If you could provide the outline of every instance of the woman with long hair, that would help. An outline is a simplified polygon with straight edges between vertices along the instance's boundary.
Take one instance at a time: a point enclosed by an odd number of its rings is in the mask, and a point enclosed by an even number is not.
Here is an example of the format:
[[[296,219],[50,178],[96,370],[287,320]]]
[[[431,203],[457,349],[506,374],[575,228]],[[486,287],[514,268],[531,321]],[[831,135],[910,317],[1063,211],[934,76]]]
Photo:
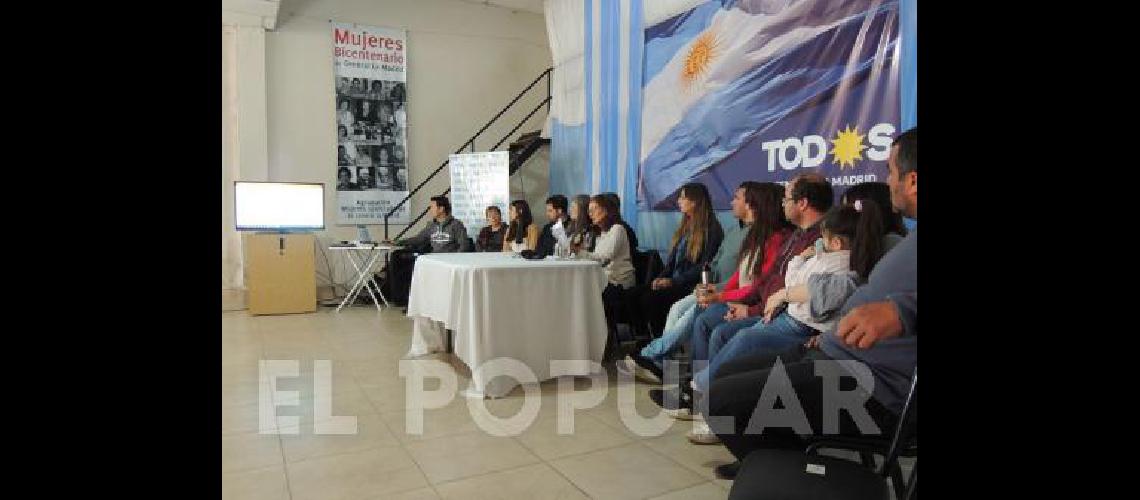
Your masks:
[[[589,212],[590,196],[584,194],[573,197],[570,202],[568,215],[570,219],[567,229],[571,247],[576,247],[587,250],[593,250],[595,235],[591,230],[592,224]],[[631,253],[633,248],[631,245]]]
[[[702,268],[712,260],[724,237],[724,232],[712,209],[711,198],[706,187],[699,183],[689,183],[681,187],[677,201],[678,206],[682,214],[682,220],[672,238],[671,248],[662,270],[649,285],[636,288],[632,293],[638,311],[642,316],[634,327],[641,328],[648,327],[652,336],[657,337],[663,332],[668,311],[672,304],[692,292],[701,279]]]
[[[880,212],[884,229],[883,252],[889,251],[906,236],[907,230],[904,224],[902,214],[893,210],[891,202],[890,189],[886,183],[876,182],[865,182],[849,187],[841,197],[841,205],[850,206],[861,208],[858,204],[865,200],[873,201],[877,206]]]
[[[533,223],[533,219],[529,205],[525,200],[516,200],[511,202],[509,211],[510,221],[504,240],[503,251],[519,253],[525,250],[533,250],[537,244],[539,233],[538,227]]]
[[[660,382],[662,363],[683,344],[687,342],[692,331],[692,323],[699,311],[712,305],[740,299],[751,291],[753,278],[768,271],[775,262],[782,244],[791,230],[790,225],[782,216],[781,201],[784,195],[784,187],[778,184],[746,181],[739,186],[734,195],[734,213],[742,206],[744,213],[735,213],[746,227],[745,237],[741,242],[735,270],[722,290],[697,288],[695,292],[674,303],[667,316],[666,325],[660,338],[655,339],[637,353],[630,354],[618,367],[647,382]]]

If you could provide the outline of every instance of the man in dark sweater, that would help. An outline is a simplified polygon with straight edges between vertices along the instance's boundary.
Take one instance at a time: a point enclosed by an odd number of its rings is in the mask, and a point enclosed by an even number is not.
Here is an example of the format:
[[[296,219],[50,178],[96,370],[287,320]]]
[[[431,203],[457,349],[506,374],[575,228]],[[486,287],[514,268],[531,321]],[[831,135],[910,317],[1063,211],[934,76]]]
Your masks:
[[[744,357],[722,365],[710,387],[708,407],[709,425],[738,461],[759,447],[804,448],[803,435],[878,435],[892,433],[906,397],[917,360],[917,228],[878,261],[867,281],[846,301],[836,328],[819,336],[819,349],[804,346],[777,356]],[[896,137],[888,159],[892,205],[906,216],[917,220],[917,127]],[[761,393],[794,395],[799,404],[781,399],[794,416],[775,423],[769,417],[778,414],[773,401],[761,401]],[[718,477],[733,478],[740,462],[717,467]],[[835,384],[835,377],[856,378],[857,384]],[[720,416],[733,417],[731,422],[720,420]]]
[[[431,197],[429,204],[429,212],[433,217],[433,221],[416,235],[396,242],[397,245],[410,247],[424,252],[429,248],[432,253],[467,252],[472,250],[469,245],[469,240],[466,229],[462,222],[452,216],[449,200],[443,196]]]
[[[535,254],[540,257],[545,257],[554,254],[555,245],[560,243],[567,248],[569,244],[565,226],[569,219],[567,213],[568,199],[562,195],[553,195],[546,199],[546,212],[549,222],[542,227],[535,249]]]

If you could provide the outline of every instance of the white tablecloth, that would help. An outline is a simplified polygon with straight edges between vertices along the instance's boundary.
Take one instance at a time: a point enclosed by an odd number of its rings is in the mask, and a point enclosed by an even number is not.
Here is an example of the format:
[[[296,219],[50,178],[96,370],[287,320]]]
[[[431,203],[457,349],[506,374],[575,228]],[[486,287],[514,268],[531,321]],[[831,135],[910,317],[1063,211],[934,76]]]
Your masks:
[[[551,260],[531,261],[500,252],[485,253],[457,253],[424,255],[417,258],[412,279],[407,314],[415,320],[410,357],[444,350],[442,327],[454,331],[454,352],[472,371],[475,393],[499,398],[518,384],[508,377],[495,377],[495,372],[480,373],[477,369],[489,360],[505,357],[517,360],[529,367],[539,381],[553,378],[550,372],[550,360],[579,360],[568,375],[590,375],[592,362],[600,362],[606,343],[606,327],[601,294],[606,284],[604,272],[597,262],[585,260]]]

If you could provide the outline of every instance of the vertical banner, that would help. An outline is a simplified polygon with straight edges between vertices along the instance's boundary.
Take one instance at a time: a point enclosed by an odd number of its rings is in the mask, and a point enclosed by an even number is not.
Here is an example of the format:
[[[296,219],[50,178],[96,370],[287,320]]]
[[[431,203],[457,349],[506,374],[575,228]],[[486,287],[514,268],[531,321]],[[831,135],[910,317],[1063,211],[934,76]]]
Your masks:
[[[505,151],[478,153],[456,154],[449,155],[449,166],[451,181],[450,201],[452,206],[452,216],[461,221],[467,229],[470,236],[475,237],[482,228],[487,225],[485,210],[490,205],[498,206],[502,214],[508,214],[509,192],[509,153]]]
[[[338,225],[382,224],[387,213],[408,194],[408,168],[406,144],[406,91],[407,45],[405,31],[344,23],[333,23],[337,139],[337,175]],[[388,220],[393,223],[408,223],[411,208],[409,200]]]

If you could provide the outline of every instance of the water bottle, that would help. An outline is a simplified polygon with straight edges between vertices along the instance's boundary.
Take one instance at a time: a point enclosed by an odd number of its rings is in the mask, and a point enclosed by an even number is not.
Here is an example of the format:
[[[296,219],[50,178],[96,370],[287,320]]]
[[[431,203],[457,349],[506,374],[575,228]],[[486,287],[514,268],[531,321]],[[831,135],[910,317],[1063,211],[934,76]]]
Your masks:
[[[710,264],[706,263],[702,268],[701,277],[701,284],[700,291],[698,296],[702,296],[707,293],[711,283],[712,277],[712,269]]]

